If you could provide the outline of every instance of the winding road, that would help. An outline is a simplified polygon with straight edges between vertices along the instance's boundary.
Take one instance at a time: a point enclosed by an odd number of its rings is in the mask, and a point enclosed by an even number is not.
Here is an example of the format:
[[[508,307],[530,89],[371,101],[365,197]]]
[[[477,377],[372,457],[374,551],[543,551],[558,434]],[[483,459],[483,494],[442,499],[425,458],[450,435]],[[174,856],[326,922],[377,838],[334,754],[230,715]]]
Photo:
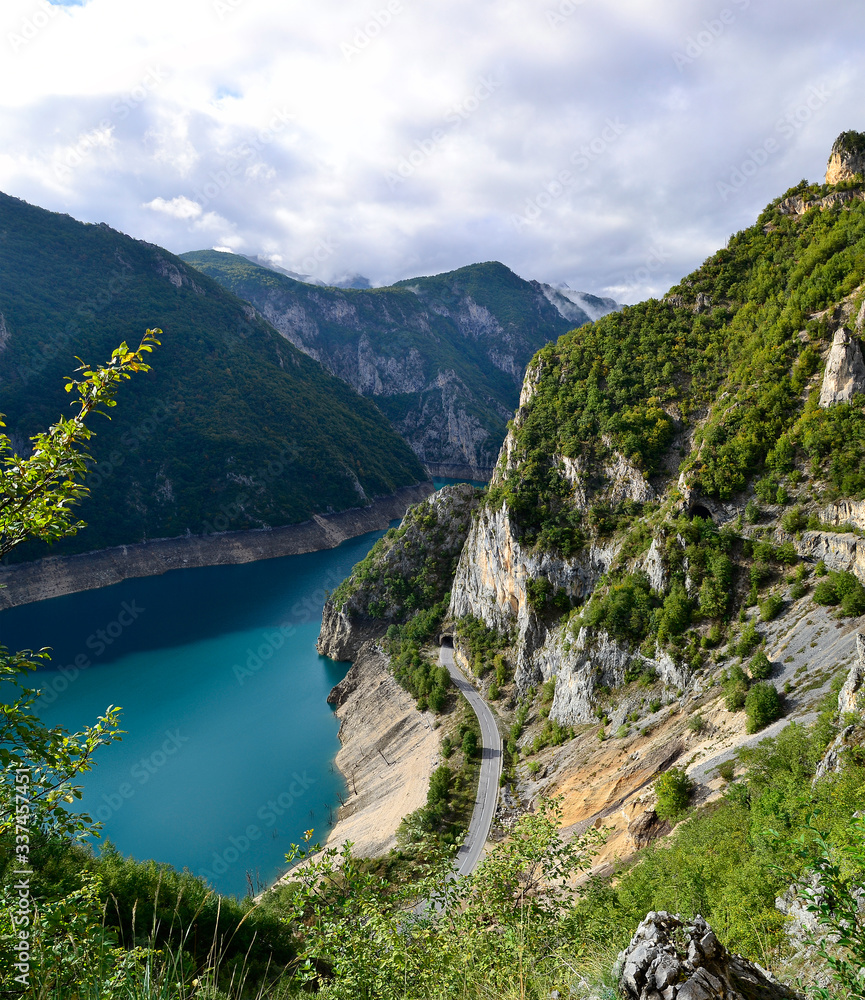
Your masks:
[[[500,777],[502,772],[503,754],[502,741],[492,711],[455,663],[452,646],[441,644],[439,653],[440,663],[447,667],[454,684],[466,698],[478,718],[481,731],[481,765],[476,799],[467,835],[454,860],[456,875],[461,876],[470,874],[478,864],[490,831],[498,799]]]

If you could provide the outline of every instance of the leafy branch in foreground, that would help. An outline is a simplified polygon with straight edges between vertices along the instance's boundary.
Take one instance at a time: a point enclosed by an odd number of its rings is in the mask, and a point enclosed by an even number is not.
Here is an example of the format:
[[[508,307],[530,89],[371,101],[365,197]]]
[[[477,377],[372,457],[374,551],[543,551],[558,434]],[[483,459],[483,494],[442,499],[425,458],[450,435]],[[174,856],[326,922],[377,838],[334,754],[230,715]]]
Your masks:
[[[150,371],[143,357],[157,345],[159,330],[148,330],[136,351],[121,343],[106,364],[92,369],[82,361],[80,368],[81,379],[68,378],[66,391],[77,390],[78,411],[73,418],[61,418],[46,431],[32,437],[33,451],[27,459],[13,453],[9,435],[0,435],[0,478],[0,557],[30,537],[49,542],[76,533],[84,524],[74,519],[72,507],[88,490],[83,483],[90,457],[86,444],[94,432],[86,424],[87,417],[117,404],[114,397],[122,382],[134,372]],[[16,825],[16,817],[26,816],[26,827],[39,826],[65,836],[81,836],[99,829],[90,816],[69,811],[64,805],[81,798],[81,788],[72,784],[76,776],[91,769],[94,750],[119,738],[117,708],[111,706],[96,724],[72,735],[62,728],[45,726],[31,710],[40,692],[22,686],[19,678],[49,659],[49,650],[11,652],[0,646],[0,685],[9,685],[18,691],[0,696],[0,768],[0,833]]]
[[[131,351],[125,342],[115,349],[108,363],[93,369],[83,362],[77,371],[82,373],[81,380],[67,379],[66,392],[77,390],[79,411],[73,418],[61,418],[46,431],[32,436],[32,454],[27,458],[14,454],[9,436],[0,433],[0,499],[0,558],[28,538],[36,538],[49,543],[77,532],[85,524],[73,520],[71,506],[89,491],[83,482],[90,456],[86,444],[94,433],[85,423],[88,416],[116,405],[115,394],[123,381],[130,378],[132,372],[147,372],[151,368],[143,361],[143,354],[151,352],[161,330],[147,330],[137,350]]]
[[[493,989],[513,986],[514,976],[534,974],[543,965],[554,966],[568,911],[579,890],[574,888],[574,877],[587,871],[604,835],[592,828],[582,837],[563,843],[559,831],[563,815],[558,801],[542,802],[537,813],[523,815],[507,840],[491,851],[472,875],[457,880],[447,857],[440,857],[426,878],[406,884],[387,885],[345,846],[341,852],[330,848],[316,858],[314,849],[294,878],[294,911],[286,918],[301,939],[298,977],[308,984],[323,978],[330,979],[321,995],[354,1000],[461,995],[466,982],[483,982]],[[297,847],[288,862],[304,856]]]

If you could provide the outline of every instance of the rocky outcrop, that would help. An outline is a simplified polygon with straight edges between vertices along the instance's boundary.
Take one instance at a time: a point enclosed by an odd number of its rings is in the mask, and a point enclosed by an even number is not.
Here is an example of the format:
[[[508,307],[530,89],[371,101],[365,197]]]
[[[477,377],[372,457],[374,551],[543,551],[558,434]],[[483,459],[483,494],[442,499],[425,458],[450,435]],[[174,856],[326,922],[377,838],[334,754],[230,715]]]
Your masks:
[[[667,821],[660,820],[654,808],[638,814],[628,825],[627,833],[633,846],[638,849],[647,846],[655,840],[669,833],[672,825]]]
[[[853,501],[845,500],[830,504],[821,510],[820,517],[825,524],[836,526],[852,526],[865,531],[865,501]]]
[[[862,706],[860,700],[862,689],[865,682],[865,633],[858,633],[857,638],[857,644],[858,662],[852,666],[838,696],[838,710],[841,715],[859,711]]]
[[[861,581],[865,582],[865,539],[852,534],[820,531],[806,531],[794,538],[778,530],[775,536],[779,541],[792,541],[798,555],[803,558],[813,562],[823,561],[830,570],[854,573]]]
[[[784,215],[800,216],[812,209],[824,210],[854,201],[863,199],[863,190],[852,190],[834,191],[820,198],[807,198],[801,195],[793,196],[783,199],[778,205],[779,212]]]
[[[596,692],[621,687],[625,682],[627,672],[634,669],[656,677],[668,688],[680,692],[689,686],[690,674],[686,665],[677,664],[665,650],[650,659],[604,632],[582,627],[574,638],[567,624],[547,633],[544,643],[535,651],[531,664],[535,673],[532,683],[557,677],[550,716],[565,725],[593,721],[598,702]],[[622,705],[622,714],[628,714]]]
[[[516,626],[518,656],[516,676],[518,688],[524,689],[555,673],[559,655],[554,638],[547,649],[543,648],[548,639],[548,630],[529,605],[527,587],[528,581],[543,577],[549,581],[554,591],[562,590],[577,604],[589,596],[601,575],[609,568],[616,551],[616,546],[589,545],[575,557],[567,558],[555,553],[526,550],[521,544],[506,508],[492,509],[485,505],[474,522],[461,555],[454,582],[449,612],[453,619],[471,615],[484,620],[488,626],[506,630]]]
[[[865,734],[865,730],[862,726],[851,725],[844,728],[827,748],[817,766],[812,781],[812,787],[828,775],[840,773],[843,768],[845,757],[850,750],[861,747]]]
[[[836,140],[832,148],[826,171],[825,183],[834,185],[842,182],[856,179],[856,174],[865,174],[865,134],[852,131],[842,132]]]
[[[385,536],[373,549],[360,572],[353,573],[334,593],[325,604],[317,648],[321,654],[337,660],[353,660],[362,643],[371,638],[381,636],[390,624],[404,620],[415,609],[418,594],[422,592],[431,604],[442,599],[450,588],[457,559],[467,536],[473,512],[479,503],[480,495],[471,485],[463,483],[445,487],[408,511],[400,529]]]
[[[850,402],[856,394],[865,393],[865,363],[863,359],[861,343],[843,328],[839,328],[835,334],[832,346],[827,361],[820,396],[820,407],[827,408],[837,403]]]
[[[620,989],[629,1000],[798,1000],[800,995],[777,981],[759,966],[726,950],[720,943],[711,928],[701,916],[686,921],[663,911],[649,913],[640,925],[626,950],[620,954],[616,966]]]
[[[0,609],[110,585],[131,578],[159,575],[173,569],[236,564],[330,549],[349,539],[369,531],[385,529],[393,519],[404,515],[407,507],[421,500],[434,489],[430,482],[404,488],[365,507],[317,517],[304,523],[271,529],[230,532],[211,535],[162,539],[66,557],[51,557],[24,564],[0,567]]]

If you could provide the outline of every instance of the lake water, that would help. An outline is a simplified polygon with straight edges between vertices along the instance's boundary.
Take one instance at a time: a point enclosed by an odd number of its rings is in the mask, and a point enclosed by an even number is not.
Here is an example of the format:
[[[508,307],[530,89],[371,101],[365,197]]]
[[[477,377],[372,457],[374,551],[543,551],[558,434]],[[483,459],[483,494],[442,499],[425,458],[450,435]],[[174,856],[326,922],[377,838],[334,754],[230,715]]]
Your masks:
[[[374,531],[331,550],[242,565],[181,570],[0,612],[0,643],[12,649],[52,647],[52,670],[40,670],[30,684],[43,690],[36,709],[45,721],[74,731],[94,722],[111,704],[122,706],[123,741],[99,750],[95,769],[80,780],[85,789],[82,808],[103,822],[103,834],[124,854],[166,862],[205,877],[220,892],[242,896],[248,891],[248,879],[269,884],[285,869],[284,855],[309,827],[322,842],[331,828],[345,785],[333,762],[338,746],[338,722],[325,698],[349,667],[318,655],[315,648],[326,591],[333,590],[383,533]]]

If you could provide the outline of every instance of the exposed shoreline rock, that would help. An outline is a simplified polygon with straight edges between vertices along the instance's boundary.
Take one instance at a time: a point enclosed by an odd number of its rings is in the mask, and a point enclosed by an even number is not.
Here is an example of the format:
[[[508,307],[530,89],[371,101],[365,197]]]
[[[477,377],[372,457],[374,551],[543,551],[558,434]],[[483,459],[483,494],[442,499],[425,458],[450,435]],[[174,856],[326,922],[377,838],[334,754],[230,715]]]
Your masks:
[[[316,515],[311,521],[270,529],[230,532],[212,535],[161,539],[70,556],[49,557],[33,562],[0,567],[0,610],[50,598],[111,585],[130,578],[160,575],[170,570],[208,566],[241,564],[259,560],[326,550],[367,532],[387,528],[392,520],[403,517],[408,507],[421,501],[434,492],[433,483],[425,482],[406,487],[375,501],[368,507],[356,508],[328,515]]]
[[[396,846],[396,831],[404,817],[426,803],[430,775],[440,762],[440,740],[430,712],[418,712],[413,698],[399,685],[390,672],[387,657],[373,641],[364,644],[346,677],[331,692],[327,701],[337,705],[336,714],[341,721],[339,736],[341,747],[336,757],[336,765],[346,780],[345,804],[340,807],[337,821],[323,847],[340,849],[346,841],[352,841],[355,857],[381,857]]]

